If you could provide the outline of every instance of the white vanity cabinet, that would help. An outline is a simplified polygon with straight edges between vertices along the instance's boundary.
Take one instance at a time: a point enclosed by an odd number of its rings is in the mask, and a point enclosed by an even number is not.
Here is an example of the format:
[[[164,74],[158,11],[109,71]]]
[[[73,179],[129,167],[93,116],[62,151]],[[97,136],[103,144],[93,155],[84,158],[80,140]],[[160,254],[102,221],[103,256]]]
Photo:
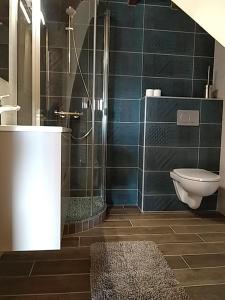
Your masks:
[[[0,252],[7,251],[45,250],[60,249],[62,230],[66,212],[70,178],[69,173],[70,149],[70,129],[60,127],[28,126],[0,126]]]

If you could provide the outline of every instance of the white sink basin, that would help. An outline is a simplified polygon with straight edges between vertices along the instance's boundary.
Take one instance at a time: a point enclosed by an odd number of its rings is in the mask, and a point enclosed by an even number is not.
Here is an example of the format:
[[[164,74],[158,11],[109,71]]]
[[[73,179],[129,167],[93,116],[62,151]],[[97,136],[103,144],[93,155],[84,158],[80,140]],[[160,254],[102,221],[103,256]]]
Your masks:
[[[18,106],[6,105],[2,105],[4,106],[0,106],[0,114],[2,114],[4,112],[15,111],[19,111],[21,107],[17,105]]]

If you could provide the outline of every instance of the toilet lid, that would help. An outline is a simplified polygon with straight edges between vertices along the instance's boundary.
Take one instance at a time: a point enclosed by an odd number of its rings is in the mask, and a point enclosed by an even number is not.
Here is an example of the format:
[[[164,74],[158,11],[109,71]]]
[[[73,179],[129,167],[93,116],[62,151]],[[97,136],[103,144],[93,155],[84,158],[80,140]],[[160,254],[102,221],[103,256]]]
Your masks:
[[[220,176],[211,172],[207,171],[203,169],[173,169],[174,173],[183,178],[192,180],[196,181],[207,182],[213,182],[218,181],[220,180]]]

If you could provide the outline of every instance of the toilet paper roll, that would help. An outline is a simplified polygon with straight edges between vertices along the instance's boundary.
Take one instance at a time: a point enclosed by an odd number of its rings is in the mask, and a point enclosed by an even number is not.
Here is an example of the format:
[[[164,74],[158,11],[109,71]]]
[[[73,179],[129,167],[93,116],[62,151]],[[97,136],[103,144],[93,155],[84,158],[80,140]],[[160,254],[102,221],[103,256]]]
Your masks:
[[[154,90],[152,89],[146,89],[146,95],[147,97],[151,97],[154,96]]]
[[[156,97],[160,97],[161,95],[161,90],[159,89],[155,89],[153,94],[155,98]]]

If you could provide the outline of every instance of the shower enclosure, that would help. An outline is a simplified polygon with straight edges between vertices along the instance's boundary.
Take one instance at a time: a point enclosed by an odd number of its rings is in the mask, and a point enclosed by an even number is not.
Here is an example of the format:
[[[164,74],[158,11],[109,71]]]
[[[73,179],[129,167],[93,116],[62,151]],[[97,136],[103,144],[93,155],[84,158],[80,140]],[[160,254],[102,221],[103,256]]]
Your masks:
[[[106,186],[106,154],[107,132],[108,84],[110,15],[109,11],[101,9],[97,0],[69,1],[60,0],[54,8],[51,0],[41,0],[42,19],[41,30],[41,85],[40,118],[40,125],[66,126],[72,128],[71,149],[71,159],[70,163],[71,171],[69,206],[67,224],[80,222],[78,231],[88,229],[87,222],[97,223],[96,218],[102,215],[106,208],[106,198],[105,194]],[[71,4],[66,6],[67,2]]]

